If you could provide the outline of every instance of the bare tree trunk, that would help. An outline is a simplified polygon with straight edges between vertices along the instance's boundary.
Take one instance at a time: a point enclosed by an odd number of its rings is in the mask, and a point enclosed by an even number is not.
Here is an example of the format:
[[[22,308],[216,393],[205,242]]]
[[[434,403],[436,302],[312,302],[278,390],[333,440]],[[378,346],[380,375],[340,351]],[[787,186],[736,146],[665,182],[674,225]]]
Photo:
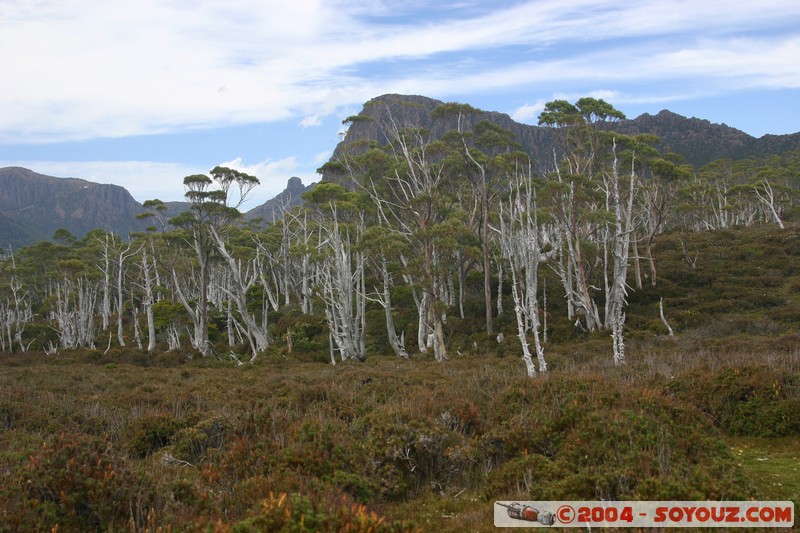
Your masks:
[[[643,286],[642,283],[641,267],[640,260],[638,245],[638,239],[634,232],[634,236],[632,240],[633,247],[634,261],[634,267],[635,281],[637,290],[641,290]]]
[[[674,333],[672,329],[666,319],[664,314],[663,301],[663,296],[660,300],[659,304],[659,308],[660,316],[662,323],[664,324],[668,331],[670,337],[674,337]]]
[[[635,153],[631,165],[627,209],[623,203],[619,187],[620,181],[617,169],[617,162],[616,141],[613,146],[612,173],[610,177],[610,188],[615,214],[614,237],[613,282],[607,295],[608,311],[606,318],[606,323],[611,326],[614,349],[614,360],[615,366],[625,364],[625,358],[623,332],[625,321],[624,309],[627,293],[626,282],[631,236],[633,231],[632,224],[633,199],[635,188]]]
[[[86,348],[95,348],[94,342],[95,336],[94,319],[95,307],[97,296],[97,287],[84,278],[79,278],[76,283],[65,278],[63,282],[56,284],[56,298],[54,308],[51,312],[51,319],[55,321],[57,325],[56,330],[60,340],[60,345],[63,349]]]
[[[154,265],[150,263],[147,253],[147,247],[143,246],[141,249],[142,254],[140,266],[144,283],[142,287],[144,292],[142,302],[146,317],[148,339],[147,350],[150,354],[154,351],[156,344],[156,335],[153,312],[152,308],[154,303],[152,269]]]
[[[117,322],[117,335],[119,346],[125,347],[125,342],[123,336],[123,321],[124,299],[124,288],[123,284],[125,272],[124,267],[124,261],[138,253],[139,250],[131,252],[132,245],[130,244],[123,250],[119,251],[117,263]]]
[[[190,336],[191,346],[204,356],[210,355],[210,348],[208,339],[207,314],[201,311],[203,304],[206,300],[202,295],[202,288],[200,299],[196,308],[191,305],[180,282],[175,269],[173,269],[172,274],[175,293],[192,321],[193,328],[193,332]],[[201,277],[205,276],[204,269],[201,268]]]
[[[774,220],[778,225],[780,229],[785,229],[785,226],[778,213],[776,206],[776,199],[774,189],[765,177],[761,182],[754,186],[753,190],[758,198],[770,211]]]
[[[132,309],[134,326],[134,341],[138,349],[142,351],[141,334],[140,327],[138,317],[138,311],[135,305],[132,305]]]
[[[388,269],[388,263],[384,254],[381,258],[381,267],[383,282],[383,297],[381,303],[385,311],[387,333],[390,345],[396,355],[405,358],[409,357],[405,349],[404,343],[402,339],[398,338],[393,318],[393,312],[391,296],[391,289],[392,285],[391,276]]]
[[[108,327],[111,310],[110,300],[111,286],[110,278],[111,274],[111,250],[114,245],[113,235],[110,243],[109,240],[109,235],[106,234],[104,240],[96,239],[100,244],[102,249],[101,256],[102,263],[99,267],[103,275],[102,288],[103,296],[100,311],[102,323],[102,330],[106,331]]]
[[[456,250],[457,273],[459,286],[458,291],[458,297],[459,315],[461,319],[465,319],[464,305],[466,274],[466,268],[465,268],[461,250],[460,248]]]
[[[653,252],[654,236],[651,236],[647,241],[646,248],[646,252],[648,260],[649,267],[651,280],[651,284],[654,288],[657,284],[657,272]]]
[[[502,253],[509,263],[511,278],[511,286],[519,339],[522,345],[523,357],[529,378],[536,376],[537,372],[532,359],[527,338],[528,332],[532,333],[540,372],[546,372],[547,368],[540,336],[540,327],[538,299],[538,270],[542,257],[539,239],[540,229],[536,209],[535,194],[529,177],[519,176],[512,184],[508,204],[501,204],[500,219],[500,233]]]
[[[489,234],[489,202],[487,188],[485,181],[480,189],[481,195],[481,209],[482,213],[481,220],[481,232],[484,280],[485,315],[486,319],[486,331],[487,335],[493,335],[493,313],[491,283],[491,270]]]
[[[218,252],[223,258],[228,269],[229,276],[231,281],[230,286],[223,289],[227,296],[235,302],[244,327],[246,335],[251,346],[251,361],[255,360],[259,353],[266,349],[270,343],[267,331],[263,329],[250,312],[247,306],[247,292],[254,284],[258,278],[259,266],[256,261],[252,261],[245,270],[242,266],[241,261],[236,261],[227,249],[224,242],[213,226],[210,232]]]
[[[320,295],[326,304],[326,317],[333,340],[340,351],[342,359],[355,359],[361,361],[366,360],[365,345],[365,301],[364,270],[365,262],[363,253],[353,253],[349,234],[343,238],[338,222],[336,213],[334,208],[332,227],[327,229],[327,237],[322,245],[327,256],[322,264],[322,284]],[[359,241],[362,226],[359,225],[358,234],[354,240]]]
[[[497,262],[498,277],[497,302],[497,312],[498,316],[503,315],[503,280],[504,282],[503,276],[504,272],[503,271],[502,260],[498,259]]]

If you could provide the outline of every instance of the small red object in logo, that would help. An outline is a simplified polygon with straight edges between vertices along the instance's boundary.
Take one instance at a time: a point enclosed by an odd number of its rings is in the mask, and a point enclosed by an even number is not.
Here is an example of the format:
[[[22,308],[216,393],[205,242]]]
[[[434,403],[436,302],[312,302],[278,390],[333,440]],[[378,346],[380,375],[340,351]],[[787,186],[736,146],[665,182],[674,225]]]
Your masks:
[[[575,518],[576,514],[574,508],[568,505],[563,505],[557,509],[556,515],[559,521],[564,524],[568,524],[572,522]]]

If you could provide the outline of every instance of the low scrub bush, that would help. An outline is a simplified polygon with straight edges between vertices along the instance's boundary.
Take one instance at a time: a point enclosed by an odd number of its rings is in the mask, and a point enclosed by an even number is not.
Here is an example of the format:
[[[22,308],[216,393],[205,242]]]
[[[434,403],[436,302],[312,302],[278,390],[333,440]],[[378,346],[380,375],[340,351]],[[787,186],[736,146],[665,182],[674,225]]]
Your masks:
[[[781,371],[764,366],[736,366],[711,372],[706,369],[699,369],[683,375],[670,383],[669,390],[676,398],[696,406],[725,431],[731,435],[769,437],[795,435],[800,434],[800,373]]]
[[[422,531],[411,522],[390,522],[374,512],[370,512],[363,506],[345,501],[320,503],[312,501],[309,497],[297,494],[289,495],[285,493],[271,494],[262,502],[260,508],[250,517],[233,525],[233,533],[254,533],[266,531],[280,533],[346,532],[355,533],[396,533]]]

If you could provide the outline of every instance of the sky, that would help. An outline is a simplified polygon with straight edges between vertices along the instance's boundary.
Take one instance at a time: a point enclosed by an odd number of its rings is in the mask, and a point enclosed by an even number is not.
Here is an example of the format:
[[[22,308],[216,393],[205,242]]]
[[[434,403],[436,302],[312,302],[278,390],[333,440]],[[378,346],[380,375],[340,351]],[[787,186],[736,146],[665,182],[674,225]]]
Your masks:
[[[22,166],[40,173],[122,185],[139,201],[157,197],[166,201],[183,199],[182,179],[222,164],[257,176],[261,182],[246,208],[255,207],[283,190],[290,176],[298,176],[307,184],[320,179],[315,170],[328,160],[344,132],[343,119],[359,112],[366,101],[386,93],[414,94],[506,113],[519,122],[535,124],[545,103],[554,99],[603,98],[630,117],[666,110],[733,126],[754,136],[800,132],[800,3],[796,0],[641,0],[624,2],[600,0],[288,0],[107,0],[0,0],[0,166]]]

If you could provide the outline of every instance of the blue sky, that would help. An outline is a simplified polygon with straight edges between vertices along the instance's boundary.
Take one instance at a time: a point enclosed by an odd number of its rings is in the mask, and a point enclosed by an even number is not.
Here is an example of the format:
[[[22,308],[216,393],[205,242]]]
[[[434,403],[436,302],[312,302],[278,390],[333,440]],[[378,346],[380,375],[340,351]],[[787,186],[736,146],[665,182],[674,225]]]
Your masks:
[[[305,183],[318,180],[314,170],[327,160],[340,138],[343,118],[358,112],[365,101],[385,93],[417,94],[507,113],[520,122],[535,124],[545,101],[593,96],[606,99],[631,118],[664,109],[733,126],[755,136],[800,132],[800,3],[795,0],[639,0],[631,3],[594,0],[490,1],[436,0],[140,0],[136,2],[81,0],[0,0],[0,166],[20,165],[42,173],[123,185],[138,199],[178,200],[183,197],[182,177],[224,164],[254,174],[262,181],[248,207],[254,207],[282,190],[290,176],[300,176]]]

